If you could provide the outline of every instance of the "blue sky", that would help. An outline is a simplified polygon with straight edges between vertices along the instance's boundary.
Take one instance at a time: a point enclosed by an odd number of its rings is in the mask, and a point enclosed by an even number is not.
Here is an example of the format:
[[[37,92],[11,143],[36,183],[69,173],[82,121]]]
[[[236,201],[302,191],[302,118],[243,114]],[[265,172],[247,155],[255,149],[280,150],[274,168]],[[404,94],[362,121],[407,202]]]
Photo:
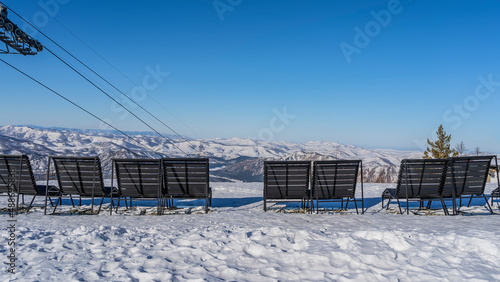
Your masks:
[[[300,142],[320,140],[377,148],[421,149],[422,141],[433,136],[440,123],[453,137],[452,144],[462,141],[471,149],[477,146],[483,151],[499,152],[498,112],[500,99],[500,27],[498,17],[500,2],[494,1],[325,1],[204,0],[132,1],[40,1],[53,4],[43,9],[33,1],[2,0],[5,4],[35,24],[47,34],[177,131],[187,136],[209,138],[249,137]],[[2,107],[0,124],[28,124],[77,128],[100,128],[99,122],[0,63]],[[16,66],[123,130],[149,130],[146,126],[112,105],[111,101],[54,58],[45,50],[36,56],[1,55],[3,59]],[[133,110],[161,132],[171,132],[137,109]],[[36,38],[56,53],[68,57],[39,33]],[[147,68],[160,71],[159,82],[150,76]],[[143,86],[148,85],[145,96],[136,86]],[[112,94],[111,86],[97,82]],[[290,117],[280,119],[285,108]],[[21,20],[11,13],[8,17],[17,22]],[[84,73],[90,72],[72,61]]]

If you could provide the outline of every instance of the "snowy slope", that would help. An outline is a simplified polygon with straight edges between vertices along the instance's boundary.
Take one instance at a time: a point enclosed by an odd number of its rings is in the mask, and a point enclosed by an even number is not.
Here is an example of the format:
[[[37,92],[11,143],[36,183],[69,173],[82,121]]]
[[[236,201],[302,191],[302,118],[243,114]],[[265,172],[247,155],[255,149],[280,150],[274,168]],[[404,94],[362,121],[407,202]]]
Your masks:
[[[499,215],[484,215],[447,217],[437,215],[423,216],[394,214],[380,209],[380,193],[391,184],[365,184],[366,205],[369,211],[364,215],[356,215],[352,208],[345,215],[324,213],[317,214],[262,212],[262,183],[215,183],[213,208],[209,214],[133,215],[122,211],[117,215],[110,215],[104,212],[99,215],[44,216],[39,208],[30,213],[17,215],[17,260],[18,274],[12,275],[4,271],[0,272],[0,281],[182,281],[186,280],[199,281],[458,281],[500,281],[500,225],[495,223]],[[3,227],[0,232],[4,241],[0,246],[0,256],[6,261],[7,246],[6,242],[7,232]],[[484,202],[476,201],[472,210],[484,214]],[[138,209],[154,209],[154,203],[144,202]],[[200,202],[186,201],[185,205],[200,205]],[[1,213],[0,218],[6,225],[7,215]],[[6,198],[1,197],[0,205],[5,208]],[[487,194],[493,189],[494,185],[488,184]]]
[[[8,154],[15,153],[25,153],[32,159],[35,173],[44,174],[47,155],[78,155],[82,156],[99,155],[103,163],[105,171],[109,171],[109,165],[112,158],[132,157],[137,158],[155,158],[159,155],[147,149],[152,149],[161,155],[173,157],[193,157],[200,156],[209,157],[213,169],[211,173],[215,176],[243,181],[262,181],[262,165],[263,160],[298,159],[316,160],[323,159],[362,159],[364,166],[365,182],[394,182],[401,159],[406,158],[420,158],[423,153],[414,151],[402,151],[382,149],[367,149],[350,145],[345,145],[332,142],[316,142],[298,143],[279,141],[259,141],[239,138],[223,139],[204,139],[187,141],[179,139],[170,139],[175,146],[165,139],[146,133],[133,135],[134,141],[122,135],[117,135],[112,132],[103,132],[88,130],[33,128],[28,126],[2,126],[0,130],[0,152]]]

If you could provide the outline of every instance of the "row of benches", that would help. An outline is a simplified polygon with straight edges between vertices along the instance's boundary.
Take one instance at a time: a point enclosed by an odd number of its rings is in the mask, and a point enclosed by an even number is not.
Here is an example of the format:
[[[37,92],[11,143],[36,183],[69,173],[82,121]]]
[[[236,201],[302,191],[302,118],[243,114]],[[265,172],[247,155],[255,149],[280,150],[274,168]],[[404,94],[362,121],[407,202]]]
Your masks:
[[[16,212],[19,206],[19,195],[33,195],[28,211],[37,196],[45,196],[45,215],[47,211],[48,200],[54,207],[53,214],[64,197],[69,198],[74,206],[74,197],[83,198],[92,198],[91,210],[94,214],[94,199],[101,198],[98,213],[102,206],[104,198],[110,198],[111,206],[118,208],[121,200],[130,200],[130,205],[132,199],[157,199],[158,215],[162,212],[164,207],[169,206],[174,198],[188,198],[205,199],[205,213],[211,204],[212,193],[209,184],[209,160],[205,158],[174,158],[152,159],[112,159],[112,165],[111,184],[116,182],[117,186],[105,186],[99,157],[85,157],[49,156],[48,160],[46,185],[37,185],[32,170],[28,155],[0,155],[0,192],[7,192],[10,198],[16,197]],[[52,165],[57,182],[57,186],[49,185]],[[52,198],[58,198],[54,206]],[[114,210],[110,207],[110,213]]]
[[[205,199],[205,213],[211,204],[212,192],[209,183],[209,160],[205,158],[122,159],[112,159],[111,184],[116,182],[117,186],[105,186],[99,157],[71,157],[49,156],[47,168],[47,181],[45,185],[36,185],[29,159],[26,155],[0,155],[0,192],[7,192],[10,198],[17,197],[15,206],[18,211],[19,195],[33,195],[28,211],[37,196],[45,196],[45,214],[49,200],[54,207],[53,214],[64,197],[69,198],[74,206],[74,197],[85,198],[92,198],[91,210],[94,214],[94,199],[101,198],[98,213],[102,206],[104,198],[110,198],[111,206],[118,209],[121,200],[125,200],[125,205],[133,199],[157,199],[158,214],[162,213],[164,207],[171,206],[174,198],[190,198]],[[364,214],[363,168],[361,160],[338,160],[334,161],[268,161],[264,162],[264,184],[263,199],[265,212],[268,202],[301,201],[304,208],[309,206],[318,210],[320,201],[340,201],[343,209],[352,199],[359,214],[357,202],[361,201],[361,210]],[[405,201],[409,213],[409,201],[414,200],[420,201],[420,209],[426,200],[428,208],[434,199],[440,201],[445,214],[449,214],[444,199],[453,199],[453,214],[457,212],[456,199],[460,199],[460,204],[463,197],[470,197],[469,205],[473,197],[483,197],[486,201],[488,209],[492,211],[484,193],[485,186],[491,163],[496,156],[453,157],[443,160],[406,159],[401,162],[396,188],[385,190],[382,195],[382,207],[387,199],[387,209],[392,200],[396,200],[402,214],[400,199]],[[356,189],[358,177],[361,181],[361,200],[356,199]],[[48,185],[52,167],[58,186]],[[491,195],[492,200],[500,197],[499,187]],[[58,198],[54,206],[52,198]]]
[[[488,210],[492,213],[492,209],[484,193],[485,187],[493,158],[497,164],[497,156],[471,156],[442,159],[406,159],[401,162],[396,188],[386,189],[382,195],[382,207],[384,207],[384,201],[388,200],[386,207],[388,209],[391,201],[396,200],[401,214],[402,212],[400,199],[406,201],[406,212],[409,213],[409,201],[419,201],[421,209],[427,201],[426,207],[430,208],[432,201],[437,199],[441,202],[444,213],[450,214],[444,200],[451,199],[453,207],[453,214],[457,213],[456,199],[459,199],[461,204],[464,197],[469,197],[469,207],[473,197],[480,197],[485,199]],[[349,200],[354,200],[357,212],[356,186],[359,172],[361,172],[361,197],[362,209],[364,213],[364,202],[362,162],[358,160],[345,161],[312,161],[313,171],[311,178],[311,162],[305,161],[296,161],[264,162],[264,210],[267,210],[267,202],[301,201],[304,207],[310,205],[314,211],[314,200],[316,200],[316,209],[319,209],[319,201],[339,201],[348,204]],[[492,192],[491,199],[500,197],[500,182],[499,187]]]
[[[310,204],[313,211],[314,207],[314,200],[316,200],[316,209],[319,210],[319,201],[341,201],[341,208],[346,208],[351,199],[354,203],[356,208],[356,212],[359,213],[357,204],[356,193],[357,178],[359,172],[361,180],[361,205],[362,214],[364,211],[364,200],[362,160],[336,160],[334,161],[315,161],[311,163],[310,161],[268,161],[264,162],[264,211],[267,211],[267,202],[301,201],[304,208]],[[311,165],[313,169],[311,177]]]

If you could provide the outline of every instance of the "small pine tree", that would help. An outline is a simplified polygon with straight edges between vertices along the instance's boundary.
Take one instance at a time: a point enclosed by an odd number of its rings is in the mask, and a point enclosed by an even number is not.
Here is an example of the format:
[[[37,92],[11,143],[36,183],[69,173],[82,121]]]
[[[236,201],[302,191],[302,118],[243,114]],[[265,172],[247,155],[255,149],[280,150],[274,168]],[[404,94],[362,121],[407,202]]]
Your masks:
[[[458,153],[455,149],[451,149],[450,140],[451,142],[451,134],[448,136],[444,130],[442,125],[440,125],[436,133],[437,135],[437,139],[434,143],[428,139],[426,140],[430,147],[428,147],[424,153],[423,159],[444,159],[450,157],[457,157]]]

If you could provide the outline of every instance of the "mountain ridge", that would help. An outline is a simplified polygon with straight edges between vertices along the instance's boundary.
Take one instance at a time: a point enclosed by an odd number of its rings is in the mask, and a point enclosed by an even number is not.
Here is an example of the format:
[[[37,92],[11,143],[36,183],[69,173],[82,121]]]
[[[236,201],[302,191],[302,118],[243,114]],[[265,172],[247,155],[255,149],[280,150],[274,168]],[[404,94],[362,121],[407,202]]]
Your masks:
[[[210,157],[211,173],[214,181],[220,180],[249,181],[262,181],[263,161],[268,160],[311,160],[344,159],[359,159],[363,160],[364,176],[366,182],[394,182],[397,178],[397,173],[401,160],[407,158],[421,158],[423,152],[388,149],[368,149],[352,145],[345,145],[330,141],[311,141],[303,143],[297,143],[285,141],[265,141],[245,139],[236,137],[228,139],[221,138],[184,140],[180,139],[171,139],[167,140],[161,137],[147,134],[133,134],[134,141],[125,136],[106,131],[59,128],[43,128],[31,126],[18,126],[8,125],[0,127],[0,152],[4,154],[25,154],[29,156],[35,173],[42,176],[46,170],[47,155],[68,155],[87,156],[98,155],[101,160],[105,174],[109,174],[112,158],[148,158],[169,157]]]

